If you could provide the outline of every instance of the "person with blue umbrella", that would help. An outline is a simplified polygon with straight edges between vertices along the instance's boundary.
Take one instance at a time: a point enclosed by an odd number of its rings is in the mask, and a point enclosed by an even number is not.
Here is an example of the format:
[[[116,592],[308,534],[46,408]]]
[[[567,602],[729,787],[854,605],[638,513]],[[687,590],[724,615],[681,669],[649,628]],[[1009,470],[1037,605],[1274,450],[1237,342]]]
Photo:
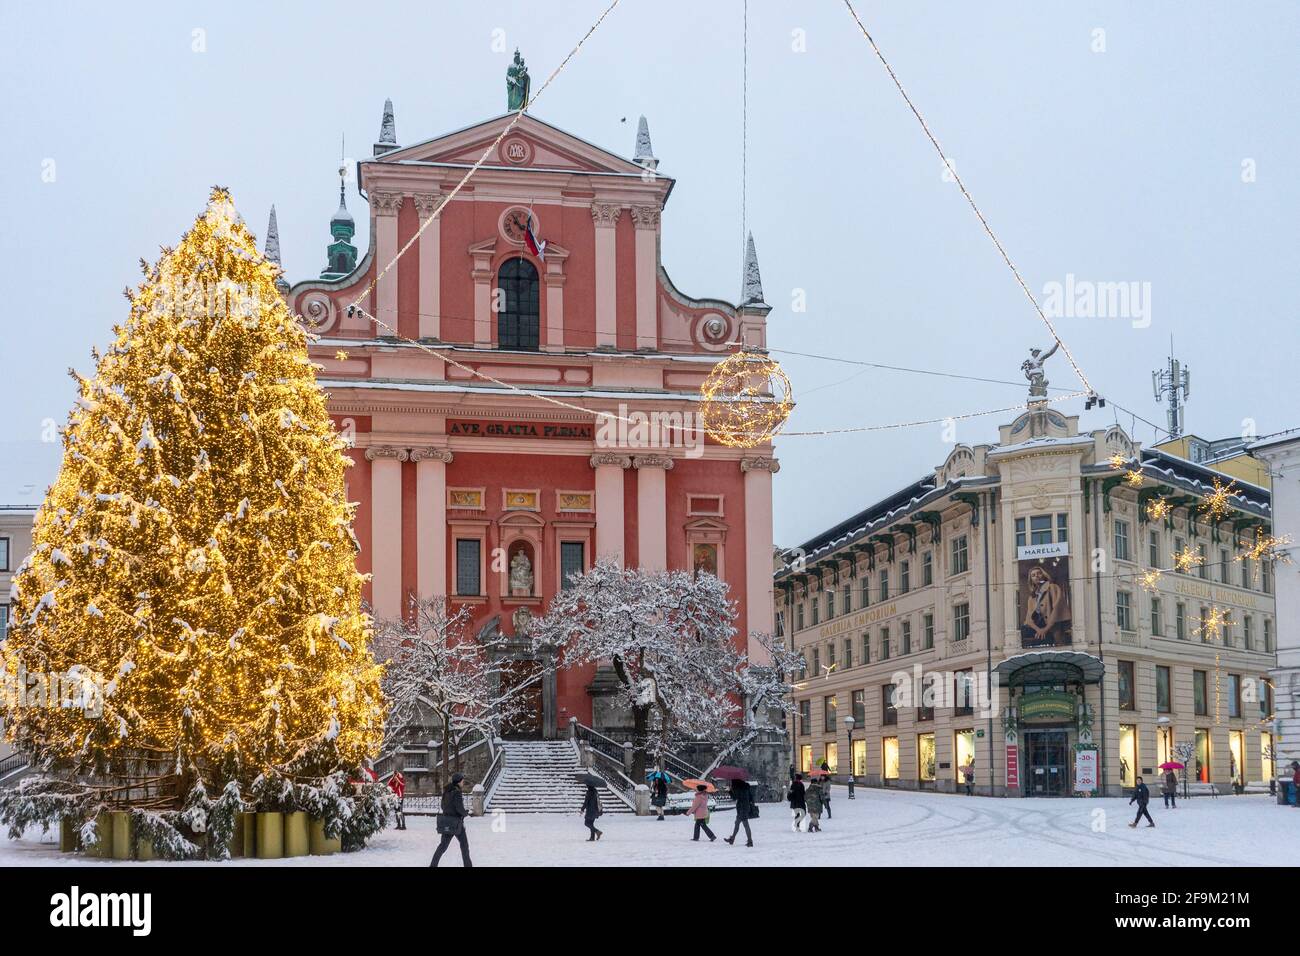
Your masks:
[[[648,774],[648,780],[652,791],[651,804],[658,809],[658,820],[663,822],[668,795],[668,787],[669,779],[668,774],[661,769],[657,769]]]

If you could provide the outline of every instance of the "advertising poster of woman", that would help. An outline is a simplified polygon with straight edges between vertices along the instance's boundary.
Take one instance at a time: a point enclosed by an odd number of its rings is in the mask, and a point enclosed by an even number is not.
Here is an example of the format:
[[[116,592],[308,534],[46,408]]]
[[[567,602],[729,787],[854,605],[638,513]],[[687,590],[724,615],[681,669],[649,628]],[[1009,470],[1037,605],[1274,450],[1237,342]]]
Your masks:
[[[1063,555],[1047,559],[1019,561],[1019,575],[1021,602],[1020,611],[1022,646],[1027,648],[1068,645],[1072,643],[1072,625],[1069,595],[1069,559]]]

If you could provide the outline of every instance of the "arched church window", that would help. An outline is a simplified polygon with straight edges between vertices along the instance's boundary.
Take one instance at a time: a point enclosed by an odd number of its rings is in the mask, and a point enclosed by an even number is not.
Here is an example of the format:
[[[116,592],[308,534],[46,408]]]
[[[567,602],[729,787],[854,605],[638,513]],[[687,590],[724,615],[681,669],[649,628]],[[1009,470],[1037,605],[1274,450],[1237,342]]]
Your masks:
[[[498,277],[499,302],[498,323],[498,347],[504,349],[539,350],[539,286],[537,269],[525,258],[510,258],[501,265]]]

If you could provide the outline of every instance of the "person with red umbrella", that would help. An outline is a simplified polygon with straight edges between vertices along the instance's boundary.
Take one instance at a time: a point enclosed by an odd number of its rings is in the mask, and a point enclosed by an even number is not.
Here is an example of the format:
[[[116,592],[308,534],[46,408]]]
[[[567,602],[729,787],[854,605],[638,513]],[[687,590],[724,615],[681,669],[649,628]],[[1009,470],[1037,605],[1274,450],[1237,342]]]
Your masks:
[[[1162,794],[1165,808],[1176,808],[1176,799],[1178,780],[1174,769],[1181,769],[1181,765],[1170,763],[1165,763],[1160,766],[1165,771],[1162,781]]]
[[[389,779],[388,786],[398,800],[396,815],[396,830],[406,830],[406,824],[404,810],[404,803],[405,781],[401,770],[397,769]]]

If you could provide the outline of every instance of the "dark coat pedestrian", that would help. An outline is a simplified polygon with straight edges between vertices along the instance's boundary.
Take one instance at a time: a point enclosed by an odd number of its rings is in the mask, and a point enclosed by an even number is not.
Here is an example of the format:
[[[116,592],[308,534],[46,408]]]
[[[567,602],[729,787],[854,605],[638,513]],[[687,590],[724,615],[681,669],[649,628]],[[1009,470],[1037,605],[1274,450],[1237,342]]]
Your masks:
[[[452,775],[451,781],[443,791],[441,799],[441,811],[437,819],[438,830],[442,836],[430,864],[435,868],[454,837],[459,843],[463,865],[467,868],[472,867],[464,821],[469,814],[465,806],[461,786],[465,776],[458,772]]]
[[[1178,781],[1176,774],[1172,769],[1165,771],[1162,784],[1162,793],[1164,801],[1165,808],[1176,808],[1176,800]]]
[[[824,808],[823,785],[819,782],[815,782],[806,789],[806,806],[809,818],[808,832],[817,832],[821,831],[820,818]]]
[[[795,777],[788,792],[787,797],[793,818],[792,829],[797,832],[803,819],[807,812],[806,789],[803,783],[801,774],[796,773]]]
[[[652,805],[658,808],[658,819],[663,820],[668,797],[668,784],[665,776],[661,774],[656,776],[653,783],[653,791],[651,801]]]
[[[747,840],[746,846],[753,847],[753,841],[749,821],[753,814],[754,805],[753,800],[753,792],[751,786],[743,780],[733,780],[731,786],[731,791],[736,807],[736,817],[732,835],[725,839],[728,844],[734,844],[740,829],[743,825]]]
[[[581,807],[586,827],[590,830],[589,842],[599,840],[604,832],[595,827],[595,820],[604,813],[600,802],[599,795],[594,785],[588,784],[586,793]]]
[[[1149,790],[1140,775],[1136,780],[1136,784],[1133,795],[1130,800],[1131,806],[1135,801],[1138,805],[1138,810],[1134,820],[1129,826],[1134,829],[1142,817],[1146,817],[1149,826],[1154,828],[1155,824],[1148,811],[1148,805],[1150,797]]]

